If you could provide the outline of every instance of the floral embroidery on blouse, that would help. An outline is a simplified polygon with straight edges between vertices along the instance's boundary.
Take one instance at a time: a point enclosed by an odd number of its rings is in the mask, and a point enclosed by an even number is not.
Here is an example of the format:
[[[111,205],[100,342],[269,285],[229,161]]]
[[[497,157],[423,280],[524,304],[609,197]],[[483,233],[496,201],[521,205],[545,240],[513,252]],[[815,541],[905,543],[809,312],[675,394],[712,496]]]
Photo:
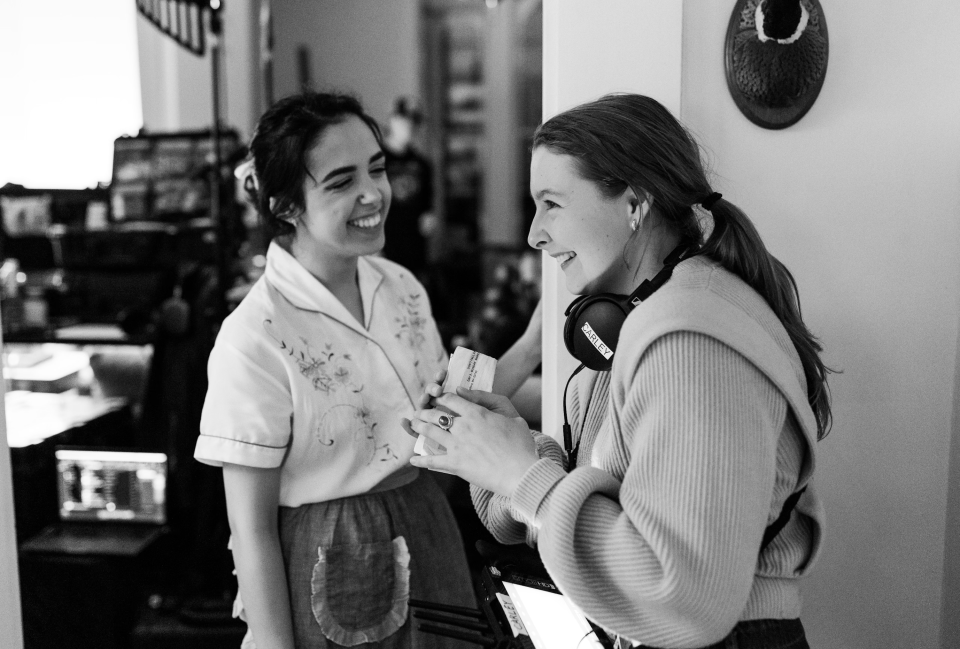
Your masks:
[[[421,293],[411,293],[397,300],[399,316],[394,318],[399,327],[395,336],[398,340],[405,341],[414,352],[413,366],[416,371],[419,382],[419,391],[423,391],[427,383],[433,380],[431,369],[421,364],[420,356],[425,355],[423,347],[427,339],[428,319],[421,314]],[[436,355],[434,366],[441,367],[444,354],[442,348]]]
[[[398,310],[400,314],[394,319],[399,325],[399,330],[395,335],[398,340],[406,340],[409,346],[419,350],[425,341],[424,329],[427,323],[427,319],[420,314],[421,308],[420,302],[421,294],[411,294],[398,299]]]
[[[334,406],[325,412],[316,429],[316,436],[319,442],[326,446],[331,446],[335,443],[334,436],[347,433],[359,449],[364,460],[365,465],[369,465],[379,458],[380,462],[400,459],[387,443],[378,444],[376,433],[377,422],[373,421],[370,411],[364,404],[361,396],[360,405],[340,404]]]
[[[314,389],[327,394],[332,394],[344,387],[355,393],[362,391],[364,385],[354,383],[350,380],[351,372],[342,363],[353,361],[350,353],[338,354],[332,350],[332,345],[326,343],[324,351],[317,354],[312,351],[310,344],[304,337],[299,337],[304,349],[298,351],[296,347],[286,342],[272,332],[273,322],[268,319],[263,322],[264,328],[268,335],[278,343],[283,351],[296,362],[302,375],[310,381]]]
[[[355,400],[356,404],[340,403],[329,408],[320,419],[315,431],[317,441],[324,446],[333,446],[338,436],[348,435],[365,456],[365,464],[369,465],[379,457],[380,462],[399,459],[388,443],[378,444],[376,436],[377,422],[373,420],[370,410],[365,406],[362,393],[365,386],[352,380],[354,374],[347,366],[353,360],[349,353],[337,354],[331,344],[324,344],[324,351],[317,353],[311,349],[311,344],[303,337],[299,337],[303,349],[290,344],[274,333],[272,320],[267,319],[263,321],[264,330],[297,365],[301,375],[310,382],[314,389],[329,396],[343,391],[343,398]]]

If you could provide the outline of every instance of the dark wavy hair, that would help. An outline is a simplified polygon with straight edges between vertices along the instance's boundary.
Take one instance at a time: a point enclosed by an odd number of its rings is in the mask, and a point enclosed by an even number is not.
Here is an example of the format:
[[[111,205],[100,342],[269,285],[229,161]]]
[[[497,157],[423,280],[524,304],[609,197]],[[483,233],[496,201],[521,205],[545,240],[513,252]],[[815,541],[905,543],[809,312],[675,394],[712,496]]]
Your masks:
[[[700,254],[716,261],[743,280],[761,295],[783,324],[800,357],[807,382],[808,398],[818,423],[818,440],[827,435],[833,422],[827,378],[831,371],[820,359],[821,345],[802,320],[796,283],[788,269],[767,250],[752,222],[737,206],[721,197],[710,206],[715,226],[706,241],[701,221],[692,207],[708,199],[713,192],[701,159],[700,148],[695,139],[665,107],[650,97],[632,94],[613,94],[568,110],[540,125],[533,138],[533,149],[542,146],[553,152],[573,156],[580,176],[594,184],[606,198],[617,198],[629,187],[641,197],[645,192],[653,198],[652,208],[683,240],[702,243]]]
[[[369,126],[379,145],[383,146],[381,130],[375,119],[366,113],[358,99],[350,95],[333,92],[307,91],[278,100],[259,119],[249,146],[259,187],[249,175],[245,180],[244,188],[260,215],[271,238],[293,232],[295,228],[287,219],[305,209],[303,183],[309,173],[306,156],[328,127],[343,122],[351,116],[356,116]]]

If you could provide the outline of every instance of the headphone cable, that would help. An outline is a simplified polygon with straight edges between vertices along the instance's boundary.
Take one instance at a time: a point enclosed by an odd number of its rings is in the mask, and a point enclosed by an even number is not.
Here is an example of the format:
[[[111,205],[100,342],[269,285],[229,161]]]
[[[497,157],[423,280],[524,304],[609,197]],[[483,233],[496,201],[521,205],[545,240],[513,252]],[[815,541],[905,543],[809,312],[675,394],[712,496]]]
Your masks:
[[[569,424],[567,410],[567,393],[570,383],[577,374],[585,368],[585,364],[581,363],[573,372],[568,379],[565,386],[563,396],[563,412],[564,422],[562,428],[565,448],[568,458],[568,465],[571,470],[575,468],[576,460],[580,440],[578,436],[576,449],[573,447],[572,434],[571,428]],[[583,426],[581,426],[581,438],[582,436]]]

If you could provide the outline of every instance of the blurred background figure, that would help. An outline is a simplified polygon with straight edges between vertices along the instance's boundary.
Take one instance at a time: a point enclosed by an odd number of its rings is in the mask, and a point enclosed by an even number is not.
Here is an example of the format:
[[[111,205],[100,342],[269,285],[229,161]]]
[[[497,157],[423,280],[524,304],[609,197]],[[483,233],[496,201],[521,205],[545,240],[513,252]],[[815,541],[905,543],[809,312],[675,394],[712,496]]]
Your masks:
[[[383,253],[385,257],[402,265],[410,270],[429,287],[429,266],[427,241],[438,229],[438,218],[432,213],[433,199],[432,168],[430,162],[415,146],[418,130],[422,120],[422,113],[412,98],[401,96],[396,99],[392,112],[388,119],[384,143],[387,173],[393,193],[393,200],[385,227],[386,243]]]

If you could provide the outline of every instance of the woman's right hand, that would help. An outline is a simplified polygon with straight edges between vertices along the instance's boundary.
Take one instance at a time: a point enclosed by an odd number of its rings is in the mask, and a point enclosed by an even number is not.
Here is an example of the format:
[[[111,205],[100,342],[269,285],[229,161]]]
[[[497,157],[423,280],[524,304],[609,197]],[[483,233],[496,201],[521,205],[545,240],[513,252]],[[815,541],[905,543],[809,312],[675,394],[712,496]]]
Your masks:
[[[509,418],[519,417],[519,413],[507,397],[501,395],[481,391],[469,390],[460,390],[460,396],[493,412]],[[422,410],[433,407],[433,400],[442,394],[442,386],[446,376],[446,370],[439,370],[433,382],[426,384],[424,392],[418,400],[417,408]]]
[[[416,407],[419,409],[424,409],[432,406],[432,399],[442,393],[442,384],[446,377],[446,369],[437,371],[433,382],[426,384],[424,393],[419,397]]]
[[[456,391],[459,396],[494,413],[498,414],[511,419],[520,417],[519,413],[513,405],[508,397],[498,394],[484,391],[461,388]]]
[[[505,411],[516,412],[506,397],[485,392],[458,388],[457,393],[445,393],[435,399],[433,408],[418,410],[412,420],[400,419],[404,428],[424,436],[447,450],[443,454],[422,456],[416,455],[409,460],[413,466],[457,475],[476,486],[509,498],[524,475],[539,459],[536,442],[526,422],[518,416],[507,416]],[[457,415],[441,428],[440,423],[445,412]]]

